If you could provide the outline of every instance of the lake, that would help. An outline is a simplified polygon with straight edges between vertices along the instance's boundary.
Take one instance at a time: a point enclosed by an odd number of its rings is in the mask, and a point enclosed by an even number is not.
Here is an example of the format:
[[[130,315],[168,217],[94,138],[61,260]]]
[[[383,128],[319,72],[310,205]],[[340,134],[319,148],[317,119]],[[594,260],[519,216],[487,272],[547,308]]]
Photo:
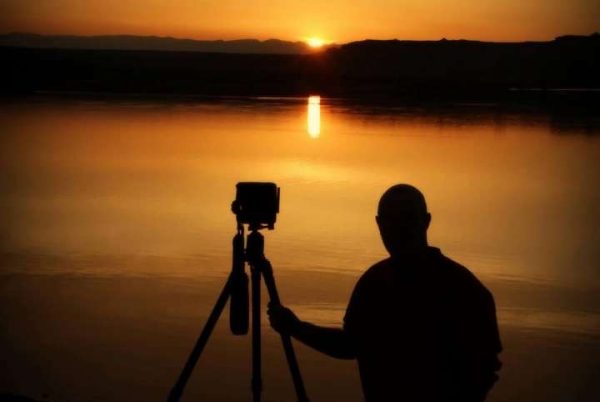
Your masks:
[[[411,183],[424,192],[432,218],[428,241],[451,258],[469,267],[495,295],[504,350],[501,356],[504,366],[488,401],[598,401],[597,377],[600,370],[600,128],[597,119],[553,115],[477,104],[448,107],[404,107],[319,98],[230,98],[163,100],[68,99],[49,96],[3,102],[0,111],[0,222],[0,352],[1,358],[0,393],[13,393],[54,401],[164,401],[210,311],[231,268],[231,239],[237,226],[230,208],[238,181],[274,181],[281,187],[281,209],[274,231],[265,231],[267,255],[273,264],[281,297],[302,319],[322,325],[340,326],[349,295],[362,271],[386,256],[375,223],[376,205],[381,194],[394,183]],[[227,311],[222,317],[188,385],[183,400],[245,401],[250,399],[250,339],[229,334]],[[312,401],[361,401],[362,395],[355,361],[335,361],[295,342],[307,391]],[[296,400],[282,349],[263,315],[264,401]]]

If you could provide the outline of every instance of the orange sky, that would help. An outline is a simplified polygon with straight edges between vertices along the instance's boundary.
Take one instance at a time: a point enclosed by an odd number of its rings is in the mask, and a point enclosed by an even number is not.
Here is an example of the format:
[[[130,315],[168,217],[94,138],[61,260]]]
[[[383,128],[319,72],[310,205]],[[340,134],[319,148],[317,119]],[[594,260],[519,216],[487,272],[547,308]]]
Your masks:
[[[379,39],[457,39],[461,38],[500,41],[548,40],[562,34],[589,34],[600,29],[600,0],[328,0],[283,1],[279,0],[181,0],[177,1],[157,0],[0,0],[0,33],[15,31],[54,34],[73,34],[86,35],[127,33],[132,34],[183,37],[202,39],[277,38],[287,40],[304,40],[310,36],[341,43],[368,38]]]

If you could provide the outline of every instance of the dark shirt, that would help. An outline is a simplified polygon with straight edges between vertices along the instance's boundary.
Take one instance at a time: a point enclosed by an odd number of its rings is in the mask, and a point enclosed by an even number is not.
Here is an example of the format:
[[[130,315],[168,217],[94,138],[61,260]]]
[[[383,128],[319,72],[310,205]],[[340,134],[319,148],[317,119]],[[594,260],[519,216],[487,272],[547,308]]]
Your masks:
[[[344,318],[344,328],[356,353],[364,395],[367,402],[384,401],[428,402],[450,401],[455,402],[469,402],[482,401],[497,379],[496,371],[502,366],[496,356],[502,349],[497,326],[493,296],[468,269],[444,256],[437,248],[429,247],[426,253],[408,258],[389,258],[374,265],[360,278],[354,290]]]

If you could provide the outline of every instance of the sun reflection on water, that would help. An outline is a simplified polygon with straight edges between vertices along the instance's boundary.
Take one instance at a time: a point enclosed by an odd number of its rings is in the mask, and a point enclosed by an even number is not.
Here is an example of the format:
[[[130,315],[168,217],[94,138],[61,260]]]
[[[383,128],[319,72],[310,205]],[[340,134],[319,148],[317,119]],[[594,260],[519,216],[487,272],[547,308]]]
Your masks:
[[[311,138],[318,138],[320,134],[320,96],[309,96],[308,101],[307,130]]]

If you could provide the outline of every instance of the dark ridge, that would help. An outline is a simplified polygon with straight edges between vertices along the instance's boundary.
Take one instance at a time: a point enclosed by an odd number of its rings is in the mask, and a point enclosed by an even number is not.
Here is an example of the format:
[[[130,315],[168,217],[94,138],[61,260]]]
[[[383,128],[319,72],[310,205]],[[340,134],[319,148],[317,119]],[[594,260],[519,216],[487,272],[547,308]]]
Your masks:
[[[118,50],[106,49],[50,49],[0,46],[5,61],[1,84],[5,92],[19,94],[43,91],[118,94],[136,94],[301,96],[317,93],[324,96],[365,98],[408,101],[503,101],[560,102],[563,106],[592,105],[600,96],[600,34],[587,36],[564,36],[548,42],[499,43],[459,40],[421,41],[360,41],[312,54],[243,54],[185,51]]]
[[[75,49],[133,50],[178,51],[268,54],[301,54],[310,53],[311,49],[304,42],[294,42],[271,39],[263,41],[252,39],[231,40],[227,41],[221,40],[208,41],[204,40],[182,39],[169,37],[122,35],[83,36],[63,35],[43,35],[27,33],[11,33],[0,36],[0,46],[32,48]]]
[[[41,402],[39,401],[22,395],[12,394],[0,394],[0,401],[5,402]]]

